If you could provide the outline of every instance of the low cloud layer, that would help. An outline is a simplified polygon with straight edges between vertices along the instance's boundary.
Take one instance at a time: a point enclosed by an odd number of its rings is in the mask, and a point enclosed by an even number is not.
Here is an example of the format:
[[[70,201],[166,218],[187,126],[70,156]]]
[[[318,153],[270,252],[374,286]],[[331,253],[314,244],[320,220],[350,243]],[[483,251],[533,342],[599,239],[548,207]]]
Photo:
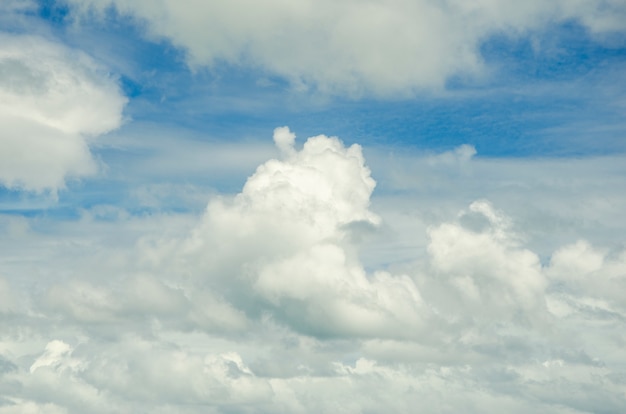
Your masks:
[[[40,192],[46,190],[55,191],[64,187],[67,179],[94,174],[99,168],[90,151],[89,143],[92,138],[119,127],[122,121],[122,110],[126,102],[115,80],[85,54],[39,37],[0,33],[0,122],[3,126],[0,132],[2,147],[0,154],[0,184],[6,187]]]
[[[154,39],[166,39],[186,52],[188,63],[193,67],[214,67],[223,62],[264,69],[269,77],[277,76],[287,79],[295,89],[313,89],[332,94],[398,96],[411,95],[417,91],[442,89],[452,77],[478,79],[489,74],[480,54],[481,43],[495,35],[518,37],[552,29],[556,25],[574,21],[600,39],[607,33],[623,33],[626,10],[623,1],[529,1],[522,3],[513,0],[468,2],[460,1],[436,2],[425,1],[341,1],[266,1],[262,3],[247,0],[202,2],[171,0],[158,2],[118,0],[101,1],[85,0],[68,0],[74,14],[81,17],[81,11],[95,11],[103,13],[113,6],[123,15],[135,18],[145,26],[147,37]]]
[[[415,249],[411,263],[377,269],[364,265],[363,245],[384,233],[386,216],[373,210],[369,200],[376,186],[359,145],[345,146],[337,137],[313,136],[300,146],[288,128],[278,128],[273,137],[281,156],[261,164],[235,196],[212,197],[203,215],[183,225],[173,217],[121,218],[103,225],[85,219],[79,226],[92,228],[88,238],[79,238],[69,229],[66,236],[49,239],[13,222],[6,259],[0,267],[0,361],[0,413],[159,412],[406,412],[418,409],[429,412],[618,413],[626,406],[624,375],[626,250],[598,247],[582,239],[563,244],[546,259],[528,246],[514,219],[487,200],[475,200],[442,221],[431,221],[425,233],[413,236],[427,240],[423,250]],[[453,153],[419,160],[436,170],[441,163],[463,166],[472,163],[473,148],[462,147]],[[103,242],[114,228],[140,227],[142,220],[146,230],[137,237]],[[10,249],[21,242],[39,248],[40,264],[24,250]]]

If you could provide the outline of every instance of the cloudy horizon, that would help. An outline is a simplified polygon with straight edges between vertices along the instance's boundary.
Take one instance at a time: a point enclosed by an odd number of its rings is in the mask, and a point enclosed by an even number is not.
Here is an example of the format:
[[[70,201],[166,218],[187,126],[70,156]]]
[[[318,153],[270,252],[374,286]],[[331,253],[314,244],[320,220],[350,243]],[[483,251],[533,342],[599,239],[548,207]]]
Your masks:
[[[6,0],[0,8],[0,413],[368,413],[391,412],[450,413],[623,413],[626,409],[626,75],[626,4],[622,1],[390,1],[280,1]]]

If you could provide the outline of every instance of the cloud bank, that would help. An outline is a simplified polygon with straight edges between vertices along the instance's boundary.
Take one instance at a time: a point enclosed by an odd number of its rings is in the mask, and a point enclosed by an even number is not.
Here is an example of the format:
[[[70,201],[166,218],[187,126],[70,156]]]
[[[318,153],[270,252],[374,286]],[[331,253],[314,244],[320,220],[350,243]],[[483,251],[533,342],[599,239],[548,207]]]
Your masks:
[[[546,262],[526,245],[512,218],[486,200],[477,200],[444,221],[431,223],[425,236],[428,244],[403,271],[366,268],[360,254],[365,239],[378,235],[385,219],[371,210],[370,198],[376,186],[359,145],[345,146],[337,137],[312,136],[300,148],[289,128],[278,128],[273,136],[281,156],[261,164],[234,197],[215,197],[188,230],[165,215],[142,219],[151,231],[134,240],[93,238],[96,233],[111,233],[111,226],[131,226],[123,220],[98,227],[91,221],[78,224],[91,227],[89,239],[76,238],[70,230],[65,238],[33,239],[26,228],[11,243],[25,242],[48,253],[45,269],[33,270],[33,259],[26,254],[0,263],[0,316],[4,327],[0,332],[0,413],[159,412],[405,412],[417,409],[429,412],[531,412],[564,413],[619,412],[626,406],[623,350],[626,314],[626,251],[603,249],[581,239],[558,248]],[[431,159],[431,163],[471,163],[472,148],[463,147],[452,153]]]
[[[122,110],[126,102],[115,80],[86,55],[40,37],[0,33],[0,122],[3,126],[0,135],[2,146],[0,153],[0,183],[6,187],[40,192],[46,190],[55,191],[64,187],[66,179],[90,175],[97,171],[99,167],[89,151],[89,143],[92,138],[119,127],[122,121]]]
[[[120,14],[136,18],[145,28],[147,36],[153,39],[166,39],[185,51],[188,62],[193,68],[214,67],[224,62],[235,66],[261,68],[270,76],[285,78],[297,89],[312,89],[332,94],[395,96],[440,89],[452,78],[479,78],[488,74],[480,53],[481,44],[491,36],[529,36],[567,22],[576,22],[599,39],[607,33],[623,33],[626,10],[623,1],[532,1],[521,4],[513,0],[468,2],[460,1],[434,2],[425,0],[413,1],[310,1],[306,0],[290,1],[275,0],[260,2],[246,0],[205,2],[170,0],[160,2],[117,0],[102,1],[86,0],[68,0],[77,16],[82,16],[81,11],[103,13],[113,5]]]

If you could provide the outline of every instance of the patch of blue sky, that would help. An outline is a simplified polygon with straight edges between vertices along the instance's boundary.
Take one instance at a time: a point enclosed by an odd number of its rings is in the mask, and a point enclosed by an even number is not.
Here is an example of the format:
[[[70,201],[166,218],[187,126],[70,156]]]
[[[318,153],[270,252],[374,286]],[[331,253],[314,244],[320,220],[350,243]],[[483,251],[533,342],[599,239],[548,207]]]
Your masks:
[[[155,104],[150,101],[130,103],[131,117],[137,120],[165,122],[205,133],[209,137],[233,140],[255,137],[262,140],[269,139],[273,127],[288,124],[301,138],[318,134],[337,135],[348,143],[358,142],[364,145],[384,145],[403,146],[434,151],[447,150],[459,145],[468,143],[476,146],[482,156],[544,156],[594,154],[625,151],[624,142],[620,138],[626,131],[620,111],[605,101],[598,89],[592,84],[580,86],[591,91],[588,97],[569,96],[554,85],[536,94],[494,92],[487,96],[470,96],[459,98],[416,99],[411,101],[335,101],[322,107],[294,108],[290,104],[288,95],[281,101],[280,93],[268,97],[260,92],[255,95],[220,94],[220,88],[215,88],[217,92],[201,94]],[[607,129],[600,135],[593,129],[600,124]],[[572,123],[585,128],[567,129]],[[585,136],[593,137],[595,142],[585,142]]]
[[[442,96],[419,97],[415,99],[391,102],[374,101],[346,102],[323,111],[306,114],[306,119],[314,125],[330,123],[341,137],[353,136],[356,140],[377,145],[403,145],[430,150],[444,150],[466,143],[476,146],[480,156],[570,156],[599,155],[626,151],[626,129],[624,101],[626,97],[626,42],[614,38],[608,44],[593,38],[578,25],[568,22],[541,34],[540,41],[524,35],[516,38],[498,35],[486,40],[481,49],[481,53],[492,74],[482,83],[465,83],[459,79],[450,83],[448,92]],[[297,131],[298,116],[292,123]]]
[[[3,186],[0,186],[0,215],[19,215],[29,217],[40,214],[54,204],[49,195],[45,195],[22,191],[18,189],[9,189]]]
[[[69,14],[69,7],[61,2],[54,0],[37,0],[37,9],[29,14],[37,16],[47,21],[50,25],[65,26],[67,18]]]
[[[301,137],[319,134],[338,135],[345,141],[371,145],[406,146],[427,151],[445,150],[467,143],[476,146],[480,156],[563,156],[622,152],[626,150],[623,100],[626,95],[626,84],[622,70],[626,65],[626,43],[623,38],[596,39],[575,22],[566,22],[539,33],[526,33],[513,36],[497,34],[485,40],[479,51],[491,73],[480,82],[459,78],[450,79],[446,93],[399,100],[320,98],[310,93],[293,91],[285,80],[277,79],[257,68],[235,67],[223,64],[193,72],[184,64],[184,52],[164,40],[146,40],[141,23],[112,9],[107,14],[77,28],[72,26],[62,2],[40,1],[40,17],[51,22],[64,42],[87,51],[106,64],[119,76],[122,90],[131,99],[125,113],[134,122],[155,122],[197,131],[212,139],[234,140],[255,138],[266,140],[275,126],[288,125]]]
[[[165,212],[170,213],[199,213],[206,207],[206,202],[190,202],[189,198],[173,197],[162,197],[158,199],[158,204],[147,204],[138,198],[136,194],[136,188],[130,183],[120,180],[96,179],[86,179],[80,182],[69,182],[66,189],[60,190],[56,197],[43,193],[34,193],[0,188],[0,215],[57,220],[76,220],[89,213],[96,221],[113,221],[119,219],[120,212],[133,216],[143,216]],[[114,212],[102,208],[108,206],[115,206]]]
[[[494,36],[482,45],[481,53],[487,64],[496,68],[495,75],[491,82],[493,89],[504,89],[503,98],[512,98],[516,102],[508,103],[503,99],[493,99],[490,104],[503,104],[504,111],[515,109],[522,117],[519,126],[520,133],[531,139],[527,155],[576,156],[607,154],[626,151],[626,129],[624,101],[626,97],[626,36],[614,34],[599,38],[590,34],[576,22],[567,22],[537,35],[521,37]]]
[[[540,33],[511,36],[495,35],[485,40],[479,51],[491,73],[481,81],[452,78],[443,94],[417,96],[411,99],[352,99],[337,97],[321,97],[312,92],[293,91],[288,82],[256,68],[235,67],[220,63],[213,67],[191,71],[185,64],[183,51],[164,40],[147,40],[140,22],[111,10],[106,16],[74,26],[62,2],[40,1],[39,14],[29,17],[43,20],[55,37],[68,45],[84,50],[106,65],[119,80],[122,91],[130,100],[125,112],[130,121],[116,133],[98,138],[92,153],[119,175],[109,173],[67,184],[69,190],[60,190],[58,203],[53,206],[42,197],[2,189],[1,200],[3,213],[28,215],[49,214],[70,218],[79,216],[82,210],[105,204],[114,204],[136,214],[147,214],[155,210],[132,196],[142,187],[149,184],[200,185],[221,191],[234,192],[252,171],[242,170],[232,177],[224,173],[202,178],[198,175],[160,176],[157,170],[148,176],[134,177],[135,171],[125,167],[150,156],[150,148],[115,148],[106,143],[115,135],[139,134],[144,128],[144,139],[150,139],[148,130],[162,127],[178,137],[180,147],[191,141],[202,141],[208,144],[223,142],[270,142],[272,129],[285,124],[298,134],[300,144],[306,137],[319,134],[336,135],[348,144],[387,148],[390,152],[408,149],[429,152],[446,151],[463,144],[474,145],[482,157],[531,157],[586,156],[625,152],[626,44],[623,38],[596,39],[574,22],[567,22]],[[189,211],[201,208],[202,203],[166,196],[159,198],[158,210]]]
[[[455,87],[442,96],[417,97],[411,100],[352,100],[330,98],[321,103],[316,97],[293,91],[283,82],[260,86],[258,80],[264,78],[266,74],[241,69],[204,71],[192,75],[183,69],[176,73],[155,73],[154,83],[161,94],[141,95],[142,102],[131,102],[129,112],[135,120],[157,120],[205,132],[211,136],[230,140],[256,136],[264,140],[275,126],[287,124],[302,137],[322,133],[341,136],[346,142],[359,142],[365,145],[398,145],[437,151],[468,143],[475,145],[482,156],[561,156],[623,152],[626,148],[623,138],[626,131],[621,103],[626,95],[621,67],[626,64],[624,49],[609,49],[586,42],[579,51],[568,49],[559,57],[542,56],[543,52],[529,52],[529,39],[518,44],[497,44],[501,40],[493,40],[485,49],[485,60],[495,71],[494,77],[479,87]]]
[[[482,43],[480,50],[483,58],[489,64],[498,66],[502,74],[507,76],[492,81],[510,84],[511,80],[518,82],[532,81],[536,83],[543,80],[559,81],[576,80],[593,74],[609,65],[626,62],[626,36],[620,34],[594,35],[575,21],[568,21],[562,24],[549,26],[545,31],[514,36],[502,34],[493,35]]]
[[[575,24],[569,23],[553,28],[553,32],[542,34],[542,38],[550,47],[532,46],[533,40],[528,37],[511,38],[500,35],[488,39],[483,45],[481,53],[492,74],[484,83],[467,85],[461,81],[449,86],[449,93],[439,97],[418,98],[410,101],[390,102],[375,101],[348,103],[342,109],[322,112],[313,123],[334,116],[347,122],[341,133],[351,132],[382,146],[391,143],[435,150],[447,149],[465,143],[476,145],[479,155],[496,156],[546,156],[595,155],[626,151],[626,126],[623,103],[626,96],[626,42],[612,42],[608,45],[593,39]]]

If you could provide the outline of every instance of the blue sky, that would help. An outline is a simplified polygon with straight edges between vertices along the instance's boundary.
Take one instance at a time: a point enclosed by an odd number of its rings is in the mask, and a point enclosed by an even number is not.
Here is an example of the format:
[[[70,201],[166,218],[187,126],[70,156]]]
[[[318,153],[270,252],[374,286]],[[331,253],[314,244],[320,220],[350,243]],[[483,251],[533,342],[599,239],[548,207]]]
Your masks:
[[[623,0],[573,1],[332,1],[52,0],[7,0],[0,9],[0,413],[155,412],[389,412],[564,413],[624,412],[626,361],[623,355],[626,309],[626,6]]]
[[[129,100],[124,109],[124,122],[117,134],[142,129],[144,124],[180,130],[181,138],[206,141],[267,141],[268,132],[279,125],[288,124],[302,136],[323,134],[339,136],[346,142],[401,152],[407,150],[429,152],[446,151],[463,144],[474,145],[480,157],[579,157],[624,153],[624,68],[626,57],[623,34],[619,30],[592,36],[587,27],[574,19],[553,23],[529,33],[494,32],[476,45],[478,57],[484,61],[486,73],[478,77],[454,76],[447,78],[444,89],[417,92],[404,96],[346,96],[310,91],[297,91],[287,80],[270,72],[241,64],[233,65],[218,61],[213,65],[190,68],[185,61],[185,49],[177,48],[168,38],[146,39],[145,23],[131,15],[124,15],[111,6],[101,15],[85,14],[78,16],[66,2],[38,2],[18,19],[6,23],[8,32],[27,34],[35,32],[88,53],[105,65],[118,80],[122,92]],[[73,194],[62,192],[58,195],[75,209],[82,203],[92,204],[89,188],[106,186],[107,176],[69,184],[78,193],[85,191],[84,198],[72,201]],[[109,150],[106,139],[101,139],[91,150],[108,165],[131,155]],[[7,212],[13,210],[15,199],[32,198],[30,194],[4,192]],[[245,180],[245,175],[227,187],[219,180],[211,184],[233,192]]]
[[[604,154],[624,151],[623,134],[624,67],[626,59],[623,34],[618,31],[593,35],[580,22],[573,20],[550,24],[533,33],[492,33],[477,45],[479,57],[484,60],[489,72],[479,79],[447,78],[444,91],[393,98],[326,96],[293,91],[292,85],[274,74],[243,65],[230,65],[217,61],[215,65],[190,69],[185,63],[185,51],[178,49],[167,39],[147,40],[141,23],[132,17],[120,15],[113,7],[102,16],[81,16],[78,24],[69,7],[61,2],[40,2],[32,17],[41,30],[108,63],[120,80],[123,93],[131,99],[124,112],[135,121],[158,121],[227,139],[258,137],[259,133],[287,120],[305,135],[324,133],[345,136],[365,144],[396,145],[435,150],[448,149],[464,143],[480,146],[480,153],[489,156],[547,156]],[[596,132],[594,140],[583,139],[584,130],[556,133],[552,131],[570,127],[574,123]],[[12,28],[17,32],[29,32],[34,22],[28,21],[25,26]],[[596,131],[599,125],[608,130],[599,137]],[[259,79],[268,83],[259,86]]]
[[[409,146],[426,150],[446,150],[465,143],[476,145],[484,156],[548,156],[604,154],[624,151],[623,97],[624,93],[623,67],[626,63],[623,34],[612,34],[606,39],[592,39],[586,28],[574,21],[550,25],[534,37],[507,33],[492,35],[479,45],[479,52],[490,72],[481,79],[449,78],[445,90],[396,98],[377,99],[373,97],[318,96],[313,92],[294,92],[291,85],[275,75],[243,66],[233,66],[218,62],[211,68],[200,68],[194,73],[185,65],[183,53],[165,39],[156,44],[143,40],[141,30],[128,19],[110,12],[105,20],[86,23],[92,29],[68,30],[65,12],[51,12],[64,23],[57,23],[56,32],[71,44],[77,44],[124,65],[120,74],[124,93],[132,98],[126,112],[136,121],[163,121],[224,139],[255,137],[286,120],[306,136],[323,133],[341,136],[348,140],[368,144]],[[585,139],[585,130],[594,132],[595,140]],[[259,86],[258,81],[267,77],[272,84]],[[600,125],[609,131],[598,134],[595,129]],[[573,123],[583,126],[565,132]],[[87,30],[87,40],[81,40]],[[532,41],[539,42],[533,49]]]

